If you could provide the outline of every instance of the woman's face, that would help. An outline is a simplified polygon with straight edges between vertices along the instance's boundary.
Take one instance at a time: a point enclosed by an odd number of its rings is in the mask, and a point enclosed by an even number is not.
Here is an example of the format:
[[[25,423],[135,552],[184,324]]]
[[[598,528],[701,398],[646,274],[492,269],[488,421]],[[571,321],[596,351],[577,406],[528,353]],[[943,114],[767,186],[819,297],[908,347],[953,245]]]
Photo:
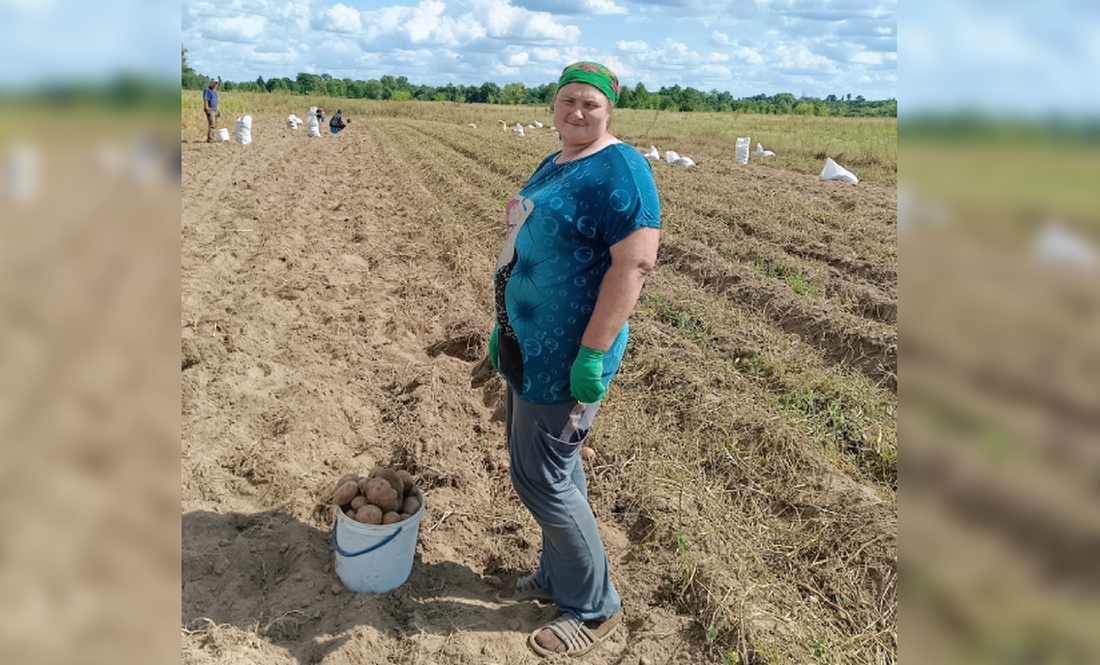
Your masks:
[[[611,104],[607,97],[595,87],[586,83],[572,82],[558,89],[554,104],[554,123],[565,144],[585,145],[596,141],[606,132],[611,112]]]

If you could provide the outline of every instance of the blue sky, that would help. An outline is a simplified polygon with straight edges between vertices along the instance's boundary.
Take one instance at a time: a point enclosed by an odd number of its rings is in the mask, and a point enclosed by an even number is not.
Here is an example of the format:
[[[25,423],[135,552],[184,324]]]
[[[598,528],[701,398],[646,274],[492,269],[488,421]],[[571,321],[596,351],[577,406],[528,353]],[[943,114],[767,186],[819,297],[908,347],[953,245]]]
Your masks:
[[[181,7],[182,40],[191,66],[200,73],[235,81],[312,73],[366,80],[387,74],[407,77],[411,83],[432,85],[524,82],[528,86],[554,82],[565,64],[584,59],[599,60],[613,69],[625,85],[643,83],[651,90],[673,85],[731,92],[736,97],[787,92],[797,96],[862,95],[870,100],[897,97],[897,0],[734,0],[721,2],[688,0],[317,0],[236,0],[232,2],[184,0]]]

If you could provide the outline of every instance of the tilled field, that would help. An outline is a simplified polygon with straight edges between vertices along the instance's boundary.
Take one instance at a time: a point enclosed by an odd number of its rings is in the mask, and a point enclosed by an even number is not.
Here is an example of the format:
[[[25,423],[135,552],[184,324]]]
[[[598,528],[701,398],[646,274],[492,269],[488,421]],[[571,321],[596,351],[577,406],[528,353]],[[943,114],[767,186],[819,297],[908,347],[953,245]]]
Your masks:
[[[504,205],[558,140],[546,129],[519,138],[493,127],[393,118],[359,118],[343,134],[316,139],[285,129],[281,114],[255,115],[252,145],[183,143],[182,278],[182,650],[184,663],[532,663],[540,660],[524,646],[528,632],[556,615],[552,606],[502,606],[492,599],[501,579],[537,565],[540,536],[501,468],[504,451],[502,385],[485,360],[492,323],[491,272],[502,241]],[[591,440],[599,456],[588,468],[591,496],[627,612],[627,627],[583,661],[593,663],[888,663],[896,661],[897,295],[896,186],[869,182],[851,186],[762,164],[737,165],[716,146],[687,146],[698,166],[689,170],[654,164],[664,223],[659,260],[631,321],[633,345],[602,407]],[[405,468],[417,478],[427,503],[411,577],[399,590],[385,595],[353,594],[335,576],[326,495],[345,472],[365,473],[377,464]],[[623,140],[646,150],[652,139],[619,134]]]

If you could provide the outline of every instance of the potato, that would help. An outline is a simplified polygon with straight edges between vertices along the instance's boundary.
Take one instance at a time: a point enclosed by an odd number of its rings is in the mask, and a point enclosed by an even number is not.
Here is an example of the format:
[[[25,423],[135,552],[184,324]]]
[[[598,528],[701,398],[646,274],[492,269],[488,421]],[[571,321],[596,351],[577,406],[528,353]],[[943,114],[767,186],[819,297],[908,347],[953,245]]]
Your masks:
[[[580,455],[581,459],[586,462],[590,462],[596,459],[597,454],[595,450],[586,446],[581,448]]]
[[[403,521],[411,517],[412,517],[412,515],[407,513],[401,513],[399,518]]]
[[[401,521],[401,518],[399,513],[392,511],[385,513],[382,518],[382,524],[392,524]]]
[[[369,502],[383,509],[384,512],[396,511],[400,509],[400,505],[397,492],[393,488],[384,478],[371,478],[367,484],[365,494]]]
[[[389,483],[399,497],[403,497],[405,492],[404,483],[397,473],[391,469],[379,466],[377,466],[371,471],[370,476],[374,478],[383,478]]]
[[[344,475],[337,481],[336,486],[338,488],[345,483],[349,481],[357,482],[361,477],[357,474],[350,473]]]
[[[338,487],[333,496],[333,503],[342,506],[348,504],[359,492],[359,487],[354,481],[347,481]]]
[[[345,513],[345,515],[349,518],[354,520],[356,515],[356,511],[351,509],[348,509]]]
[[[390,487],[388,482],[381,478],[367,477],[363,477],[360,481],[358,487],[361,493],[369,499],[372,489],[376,492],[381,491],[382,488]]]
[[[398,477],[402,480],[404,487],[404,496],[409,496],[415,494],[415,480],[409,472],[405,470],[397,470],[396,473]]]
[[[364,495],[358,494],[351,500],[350,505],[352,510],[357,510],[363,506],[369,503]]]
[[[360,508],[356,512],[354,519],[360,523],[376,525],[381,524],[383,519],[383,511],[377,506],[368,503]]]
[[[420,500],[415,496],[410,496],[405,498],[402,505],[401,512],[411,515],[415,514],[420,508]]]

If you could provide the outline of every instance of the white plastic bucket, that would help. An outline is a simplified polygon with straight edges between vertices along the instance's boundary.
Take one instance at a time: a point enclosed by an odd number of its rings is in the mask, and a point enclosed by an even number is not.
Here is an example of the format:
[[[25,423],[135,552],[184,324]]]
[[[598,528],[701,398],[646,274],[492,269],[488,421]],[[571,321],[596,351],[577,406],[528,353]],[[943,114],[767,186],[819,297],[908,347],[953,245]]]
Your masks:
[[[218,135],[221,141],[230,141],[230,136],[228,128],[221,128],[218,133]]]
[[[411,571],[414,558],[420,523],[425,511],[425,507],[422,493],[417,489],[417,495],[421,502],[420,509],[412,516],[398,523],[387,525],[369,525],[360,523],[346,516],[339,506],[335,507],[336,519],[332,532],[332,543],[336,558],[336,571],[343,584],[352,591],[363,593],[384,593],[396,589],[406,581]]]

